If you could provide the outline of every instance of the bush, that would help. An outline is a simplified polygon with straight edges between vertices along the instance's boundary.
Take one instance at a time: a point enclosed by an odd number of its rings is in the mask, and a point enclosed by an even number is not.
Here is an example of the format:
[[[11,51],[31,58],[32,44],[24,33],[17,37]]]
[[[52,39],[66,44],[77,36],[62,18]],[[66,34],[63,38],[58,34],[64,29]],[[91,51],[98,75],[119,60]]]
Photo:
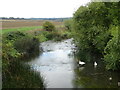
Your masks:
[[[54,31],[55,30],[55,26],[50,22],[46,21],[43,25],[43,29],[47,31]]]
[[[28,36],[21,38],[17,40],[16,41],[14,44],[14,45],[16,49],[17,50],[21,53],[23,53],[30,54],[34,52],[39,51],[39,40],[37,38],[33,38]]]
[[[35,36],[40,42],[42,42],[47,41],[48,40],[43,33]]]
[[[26,36],[26,34],[19,31],[15,32],[10,32],[6,34],[5,35],[6,39],[9,40],[15,40],[22,37]]]

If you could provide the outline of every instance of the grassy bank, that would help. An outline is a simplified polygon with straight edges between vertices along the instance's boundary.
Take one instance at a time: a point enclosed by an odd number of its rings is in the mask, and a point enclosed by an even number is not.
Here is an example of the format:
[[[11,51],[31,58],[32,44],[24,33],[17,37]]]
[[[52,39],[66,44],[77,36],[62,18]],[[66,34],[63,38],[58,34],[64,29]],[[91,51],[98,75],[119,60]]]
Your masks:
[[[23,65],[25,64],[18,61],[15,61],[13,62],[9,65],[9,69],[8,67],[6,71],[5,69],[2,73],[3,74],[2,79],[3,79],[2,86],[4,88],[42,88],[44,87],[43,84],[42,78],[41,78],[39,73],[35,72],[32,70],[31,69],[29,65]]]

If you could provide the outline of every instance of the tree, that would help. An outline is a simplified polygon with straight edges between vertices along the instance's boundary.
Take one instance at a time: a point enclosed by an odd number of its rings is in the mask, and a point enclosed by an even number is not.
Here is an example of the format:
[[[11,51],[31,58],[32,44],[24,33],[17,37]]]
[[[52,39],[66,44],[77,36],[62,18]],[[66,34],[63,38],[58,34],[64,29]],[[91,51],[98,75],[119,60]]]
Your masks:
[[[47,21],[43,24],[43,29],[47,31],[54,31],[55,29],[55,27],[51,22]]]
[[[119,10],[120,6],[118,2],[91,2],[93,3],[89,3],[88,6],[81,6],[75,13],[73,19],[74,22],[73,27],[75,31],[75,36],[74,36],[78,43],[77,43],[78,45],[81,57],[79,58],[82,60],[88,60],[88,56],[91,56],[95,54],[100,54],[104,56],[104,60],[106,63],[106,68],[109,69],[117,70],[120,69],[120,56],[119,49],[120,47],[118,42],[119,38],[118,32],[119,20],[118,22],[119,14]]]

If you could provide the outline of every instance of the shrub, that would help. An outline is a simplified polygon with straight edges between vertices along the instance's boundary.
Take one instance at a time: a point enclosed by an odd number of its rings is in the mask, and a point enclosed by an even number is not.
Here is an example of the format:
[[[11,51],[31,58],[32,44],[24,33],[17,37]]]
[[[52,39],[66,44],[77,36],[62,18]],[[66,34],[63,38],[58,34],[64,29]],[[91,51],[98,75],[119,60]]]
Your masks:
[[[55,30],[55,26],[50,22],[46,21],[43,25],[43,29],[47,31],[54,31]]]
[[[21,38],[17,40],[16,41],[14,44],[14,45],[16,49],[17,50],[21,53],[25,53],[29,54],[35,52],[35,51],[39,51],[39,40],[37,38],[33,38],[28,36]]]
[[[26,36],[26,34],[19,31],[15,32],[10,32],[6,34],[5,35],[6,39],[9,40],[15,40],[22,37]]]

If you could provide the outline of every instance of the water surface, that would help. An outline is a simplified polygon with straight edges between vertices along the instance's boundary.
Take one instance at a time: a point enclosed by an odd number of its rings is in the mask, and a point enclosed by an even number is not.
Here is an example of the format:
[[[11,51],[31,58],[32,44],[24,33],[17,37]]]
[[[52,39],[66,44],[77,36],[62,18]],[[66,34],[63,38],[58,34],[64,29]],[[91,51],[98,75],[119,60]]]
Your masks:
[[[44,82],[46,86],[46,88],[74,88],[73,83],[74,78],[75,80],[74,64],[75,66],[74,62],[74,58],[73,51],[75,50],[75,46],[72,42],[73,39],[70,39],[66,40],[62,42],[57,42],[49,41],[45,42],[40,45],[42,47],[43,51],[43,53],[38,57],[34,60],[33,60],[30,62],[29,62],[32,67],[32,68],[41,73],[42,77],[44,78]]]
[[[76,50],[75,44],[73,43],[73,39],[68,39],[61,42],[57,42],[49,41],[41,43],[40,48],[44,49],[43,50],[43,53],[42,53],[37,57],[29,62],[31,68],[40,73],[44,80],[45,87],[48,88],[118,88],[118,83],[120,79],[120,72],[114,72],[108,71],[106,70],[103,62],[98,58],[98,62],[96,58],[96,60],[98,65],[95,68],[94,63],[95,62],[90,62],[88,63],[86,62],[85,66],[79,66],[76,61],[79,58],[75,57],[74,53]],[[112,80],[109,79],[112,78]]]

